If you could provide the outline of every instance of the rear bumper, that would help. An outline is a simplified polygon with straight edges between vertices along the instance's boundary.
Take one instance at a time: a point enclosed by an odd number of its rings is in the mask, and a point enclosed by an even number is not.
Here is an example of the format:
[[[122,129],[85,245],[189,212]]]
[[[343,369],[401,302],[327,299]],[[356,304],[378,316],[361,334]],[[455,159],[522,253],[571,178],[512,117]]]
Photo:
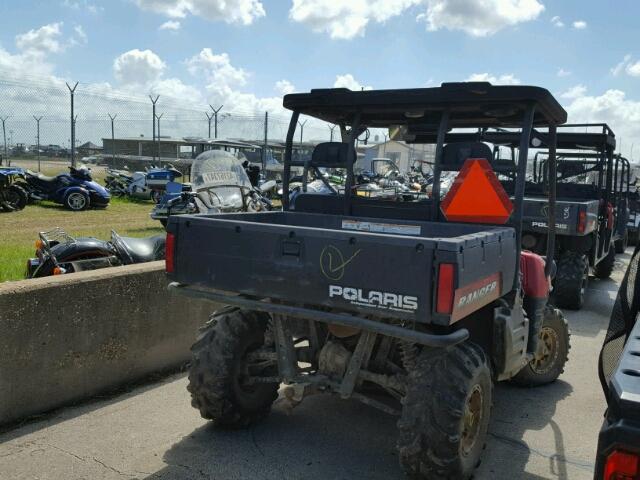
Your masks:
[[[273,314],[288,315],[299,318],[331,324],[335,324],[364,330],[431,347],[449,347],[465,341],[469,336],[469,332],[465,329],[460,329],[447,334],[431,334],[385,323],[362,318],[351,315],[310,309],[301,307],[282,304],[276,304],[265,301],[252,299],[237,295],[208,290],[201,290],[173,282],[168,285],[171,292],[187,296],[240,307],[251,310],[262,311]]]

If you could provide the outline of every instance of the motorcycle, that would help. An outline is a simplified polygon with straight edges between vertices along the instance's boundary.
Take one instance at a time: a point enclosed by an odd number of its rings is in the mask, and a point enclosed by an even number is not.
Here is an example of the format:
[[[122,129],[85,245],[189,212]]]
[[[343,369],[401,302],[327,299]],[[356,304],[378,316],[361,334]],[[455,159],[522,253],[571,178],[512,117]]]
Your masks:
[[[106,208],[110,200],[110,194],[105,188],[93,181],[90,169],[83,165],[78,168],[69,167],[70,173],[66,174],[60,174],[54,177],[49,177],[26,169],[24,178],[17,184],[27,192],[30,201],[48,200],[60,204],[73,211],[81,211],[90,207],[99,208]]]
[[[110,242],[92,237],[84,237],[74,238],[59,227],[50,231],[40,233],[36,245],[35,257],[27,260],[26,278],[36,278],[137,263],[141,263],[164,259],[165,243],[165,235],[160,235],[144,238],[122,237],[112,230]]]
[[[28,195],[24,188],[17,183],[17,180],[24,179],[25,173],[23,169],[10,167],[6,168],[0,168],[0,210],[8,212],[16,211],[24,209],[28,202]]]
[[[159,202],[169,182],[173,182],[182,176],[181,172],[172,166],[165,168],[158,168],[153,166],[145,171],[137,171],[132,173],[127,170],[108,169],[105,181],[105,185],[108,191],[114,196],[128,196],[141,199],[150,199],[157,203]]]
[[[154,208],[150,215],[152,219],[159,220],[165,227],[170,216],[175,215],[203,213],[253,212],[272,209],[271,201],[263,194],[275,188],[275,181],[267,181],[257,187],[252,184],[242,161],[231,153],[220,150],[210,150],[199,155],[194,161],[191,168],[191,174],[192,184],[182,184],[175,182],[168,182],[166,189],[166,193]]]

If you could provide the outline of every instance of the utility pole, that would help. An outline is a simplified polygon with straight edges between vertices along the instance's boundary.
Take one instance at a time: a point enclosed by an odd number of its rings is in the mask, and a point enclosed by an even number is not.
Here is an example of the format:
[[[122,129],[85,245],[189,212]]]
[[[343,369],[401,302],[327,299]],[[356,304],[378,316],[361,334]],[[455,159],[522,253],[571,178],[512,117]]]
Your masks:
[[[158,116],[159,115],[156,115],[157,123],[157,130],[158,134],[157,136],[158,140],[157,144],[158,162],[159,162],[161,167],[161,147],[160,140],[161,142],[160,127],[160,121],[164,113],[163,113]]]
[[[306,120],[303,122],[298,121],[298,125],[301,127],[300,136],[300,146],[302,146],[303,140],[303,135],[304,127],[307,122],[307,120]]]
[[[155,100],[150,94],[149,97],[152,103],[152,124],[153,122],[152,134],[153,138],[152,139],[152,145],[155,141],[156,123],[156,104],[159,98],[159,95],[156,95]],[[155,161],[155,152],[152,146],[153,155],[153,161]]]
[[[10,166],[10,164],[7,151],[7,147],[6,128],[6,121],[9,117],[10,116],[6,116],[0,119],[2,122],[3,135],[4,143],[4,156],[8,166]]]
[[[114,125],[114,121],[117,116],[117,114],[114,115],[108,114],[109,117],[111,122],[111,129],[112,149],[112,166],[115,166],[115,144]]]
[[[328,125],[328,127],[330,130],[330,142],[333,142],[334,135],[334,131],[337,126],[338,125]]]
[[[208,120],[208,137],[206,138],[210,139],[211,137],[211,122],[214,117],[214,113],[210,114],[207,112],[205,112],[205,114]]]
[[[75,128],[74,105],[74,97],[75,91],[78,85],[77,81],[72,88],[67,82],[66,85],[69,90],[70,94],[70,104],[71,134],[71,166],[75,168]]]
[[[262,151],[262,169],[261,173],[265,179],[266,171],[266,167],[268,147],[268,112],[265,112],[264,129],[264,143]]]
[[[218,135],[218,112],[222,109],[224,105],[222,105],[217,109],[215,109],[211,104],[209,105],[213,112],[214,118],[214,138],[217,139]]]
[[[34,114],[33,118],[36,120],[37,128],[37,137],[36,135],[37,142],[37,146],[36,144],[37,150],[38,172],[42,171],[41,170],[40,148],[40,121],[43,117],[42,116],[38,117],[37,118]]]

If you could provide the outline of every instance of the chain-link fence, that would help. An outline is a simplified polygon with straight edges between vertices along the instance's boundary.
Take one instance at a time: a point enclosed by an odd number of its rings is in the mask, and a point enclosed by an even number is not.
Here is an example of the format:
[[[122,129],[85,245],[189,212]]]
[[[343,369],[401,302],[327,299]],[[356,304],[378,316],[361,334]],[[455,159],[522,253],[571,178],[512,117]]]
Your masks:
[[[78,158],[100,152],[104,139],[143,139],[147,140],[160,139],[238,139],[262,145],[266,135],[269,141],[284,141],[289,122],[286,112],[241,111],[220,105],[198,105],[161,95],[157,100],[154,119],[152,101],[149,95],[116,93],[108,86],[79,84],[75,90],[73,115],[71,111],[71,91],[64,82],[19,81],[0,77],[0,154],[7,160],[18,157],[53,157],[70,158],[72,151],[72,118],[75,129],[75,154]],[[315,142],[328,140],[331,134],[330,125],[310,118],[302,132],[296,132],[296,141]]]

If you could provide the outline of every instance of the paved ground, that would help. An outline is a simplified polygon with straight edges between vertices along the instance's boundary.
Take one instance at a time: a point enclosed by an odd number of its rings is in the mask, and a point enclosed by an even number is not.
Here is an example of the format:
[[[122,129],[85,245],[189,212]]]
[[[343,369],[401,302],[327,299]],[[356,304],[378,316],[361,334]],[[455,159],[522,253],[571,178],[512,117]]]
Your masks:
[[[190,406],[185,376],[179,375],[121,396],[68,409],[0,435],[0,479],[27,479],[157,479],[168,480],[191,479],[401,479],[395,452],[396,420],[355,402],[344,402],[332,397],[310,397],[289,416],[278,406],[265,422],[248,431],[221,432],[211,429]],[[579,312],[567,312],[573,333],[573,346],[566,372],[559,382],[540,389],[518,389],[505,385],[498,386],[488,445],[476,479],[591,479],[597,436],[605,405],[597,378],[597,357],[624,264],[629,258],[624,255],[613,280],[591,282],[586,308]]]

